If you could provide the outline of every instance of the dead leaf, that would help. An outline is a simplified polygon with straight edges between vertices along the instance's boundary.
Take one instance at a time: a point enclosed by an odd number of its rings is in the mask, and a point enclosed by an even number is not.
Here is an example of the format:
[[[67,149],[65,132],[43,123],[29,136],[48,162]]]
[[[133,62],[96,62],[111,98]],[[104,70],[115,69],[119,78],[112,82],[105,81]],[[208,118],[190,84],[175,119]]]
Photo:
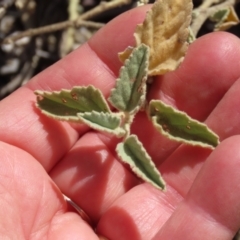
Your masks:
[[[150,47],[149,68],[148,75],[160,75],[176,69],[182,61],[184,57],[188,47],[187,41],[189,34],[188,28],[191,20],[192,6],[192,0],[157,0],[154,4],[151,10],[147,14],[143,23],[137,26],[135,33],[136,46],[138,46],[142,43]],[[130,55],[131,51],[128,47],[124,52],[119,54],[119,58],[123,61]]]

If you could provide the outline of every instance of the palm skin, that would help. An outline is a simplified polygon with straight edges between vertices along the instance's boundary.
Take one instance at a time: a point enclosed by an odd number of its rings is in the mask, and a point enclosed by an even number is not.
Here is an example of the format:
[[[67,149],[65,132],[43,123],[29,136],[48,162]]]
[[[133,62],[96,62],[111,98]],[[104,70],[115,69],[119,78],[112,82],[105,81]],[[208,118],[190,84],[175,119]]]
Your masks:
[[[163,138],[154,130],[142,112],[135,119],[132,131],[138,135],[160,170],[167,184],[167,192],[162,192],[145,183],[139,183],[138,179],[117,160],[114,150],[117,140],[89,130],[86,126],[55,121],[42,115],[34,105],[35,101],[34,90],[58,90],[62,88],[69,89],[76,85],[93,85],[101,90],[106,97],[114,84],[121,64],[117,58],[117,53],[134,43],[132,35],[136,25],[143,21],[147,7],[142,7],[126,13],[117,18],[102,29],[86,44],[34,78],[25,86],[0,102],[0,151],[1,155],[0,178],[0,239],[70,239],[93,240],[99,238],[89,225],[77,214],[70,211],[62,196],[61,191],[78,204],[89,216],[96,227],[98,233],[112,240],[202,239],[232,239],[240,224],[240,148],[240,123],[240,100],[239,96],[240,88],[239,74],[240,54],[240,41],[235,36],[225,33],[216,33],[207,35],[199,39],[191,45],[182,66],[175,71],[155,80],[147,98],[159,98],[181,110],[186,111],[191,117],[205,122],[219,135],[222,142],[214,151],[179,144]]]

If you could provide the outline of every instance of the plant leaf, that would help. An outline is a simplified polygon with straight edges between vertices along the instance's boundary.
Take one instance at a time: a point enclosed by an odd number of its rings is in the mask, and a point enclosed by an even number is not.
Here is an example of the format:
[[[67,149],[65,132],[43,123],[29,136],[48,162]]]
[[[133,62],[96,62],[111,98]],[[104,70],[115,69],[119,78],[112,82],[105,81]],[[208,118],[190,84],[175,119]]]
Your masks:
[[[125,131],[124,129],[120,127],[121,122],[121,118],[120,116],[113,113],[104,112],[100,112],[92,111],[93,112],[78,113],[77,115],[83,123],[96,130],[115,135],[118,137],[121,137],[125,135]]]
[[[210,18],[213,21],[217,22],[217,23],[214,28],[214,31],[224,31],[235,25],[236,25],[239,23],[239,19],[236,13],[234,8],[232,6],[228,6],[228,7],[221,9],[214,13]]]
[[[154,126],[159,131],[165,136],[173,140],[180,142],[199,146],[213,149],[215,147],[219,144],[219,139],[217,135],[212,131],[204,124],[195,120],[188,116],[185,112],[179,111],[170,106],[165,104],[159,100],[151,100],[149,107],[149,113]]]
[[[165,190],[165,183],[160,174],[158,170],[148,154],[144,148],[142,144],[138,139],[136,135],[131,135],[123,142],[118,144],[116,150],[119,157],[123,162],[128,164],[131,168],[134,173],[143,180],[151,184],[157,188],[159,188],[163,190]]]
[[[224,8],[217,11],[211,16],[210,15],[210,19],[211,21],[220,22],[225,21],[227,18],[228,13],[229,15],[229,8],[227,7],[228,8]]]
[[[143,43],[150,47],[149,68],[149,75],[159,75],[176,69],[182,61],[187,50],[188,46],[187,40],[189,33],[188,28],[190,24],[192,11],[192,0],[157,0],[151,9],[147,14],[143,24],[138,25],[135,31],[136,47]],[[127,57],[130,51],[129,48],[119,55],[120,60],[124,61]]]
[[[121,111],[130,112],[134,110],[139,109],[145,101],[146,89],[147,72],[148,64],[148,47],[144,45],[140,45],[138,48],[135,48],[129,58],[121,69],[119,79],[117,79],[116,86],[111,92],[109,99],[109,102],[116,108]]]
[[[111,112],[108,105],[102,94],[99,90],[94,87],[90,85],[86,87],[75,87],[70,90],[62,89],[64,90],[51,92],[45,91],[34,91],[37,96],[37,107],[41,109],[44,114],[55,119],[61,120],[80,121],[76,114],[83,112],[89,112],[93,111],[102,112]]]

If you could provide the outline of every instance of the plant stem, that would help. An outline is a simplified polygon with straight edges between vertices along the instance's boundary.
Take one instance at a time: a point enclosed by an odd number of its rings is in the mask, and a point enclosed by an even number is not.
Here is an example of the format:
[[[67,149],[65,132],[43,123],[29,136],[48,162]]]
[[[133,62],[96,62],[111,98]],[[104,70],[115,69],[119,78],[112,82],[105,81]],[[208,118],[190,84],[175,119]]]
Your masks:
[[[38,28],[28,30],[15,35],[13,35],[4,39],[3,44],[7,44],[12,43],[24,37],[31,37],[42,34],[51,32],[58,31],[71,26],[75,26],[75,27],[77,26],[73,24],[75,23],[71,21],[67,21],[59,24],[54,24]],[[88,21],[79,21],[78,24],[78,26],[83,26],[96,28],[100,28],[104,26],[105,24]]]
[[[203,3],[200,7],[193,10],[193,18],[191,26],[192,31],[194,36],[196,37],[197,34],[203,24],[206,20],[208,18],[214,14],[215,12],[224,8],[229,7],[235,5],[236,1],[237,0],[226,0],[222,3],[211,7],[210,6],[215,3],[220,2],[220,0],[207,0],[203,2]]]
[[[28,30],[20,33],[13,36],[6,37],[3,41],[3,43],[10,43],[14,42],[19,39],[25,37],[30,37],[35,36],[41,34],[57,31],[70,27],[75,27],[84,26],[97,28],[101,28],[104,24],[93,22],[87,21],[83,21],[89,19],[90,19],[105,11],[122,5],[127,4],[131,2],[130,0],[114,0],[110,2],[102,2],[96,7],[79,16],[77,19],[65,21],[58,23],[38,28]]]
[[[75,39],[74,39],[76,28],[72,27],[70,27],[66,29],[63,34],[63,43],[62,45],[63,47],[61,51],[61,57],[65,56],[66,55],[71,51],[74,44]],[[68,10],[69,20],[72,21],[76,20],[79,16],[78,9],[80,0],[68,0]]]
[[[214,4],[220,4],[218,3],[225,1],[223,0],[204,0],[202,4],[200,5],[198,9],[206,9],[210,7]]]
[[[134,115],[136,114],[131,114],[128,112],[124,112],[124,122],[122,127],[126,132],[125,136],[124,137],[124,141],[129,137],[130,133],[130,127],[132,122],[134,118]]]

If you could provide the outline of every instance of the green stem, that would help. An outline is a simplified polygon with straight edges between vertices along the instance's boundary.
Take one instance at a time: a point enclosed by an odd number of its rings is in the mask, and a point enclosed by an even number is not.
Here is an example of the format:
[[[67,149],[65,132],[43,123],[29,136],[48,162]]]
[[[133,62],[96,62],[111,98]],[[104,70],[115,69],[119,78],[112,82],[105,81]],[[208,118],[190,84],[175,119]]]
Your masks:
[[[128,112],[124,112],[123,115],[124,120],[123,123],[122,127],[126,132],[126,134],[124,136],[124,140],[128,138],[130,134],[130,129],[132,121],[133,123],[134,115],[136,115]]]

